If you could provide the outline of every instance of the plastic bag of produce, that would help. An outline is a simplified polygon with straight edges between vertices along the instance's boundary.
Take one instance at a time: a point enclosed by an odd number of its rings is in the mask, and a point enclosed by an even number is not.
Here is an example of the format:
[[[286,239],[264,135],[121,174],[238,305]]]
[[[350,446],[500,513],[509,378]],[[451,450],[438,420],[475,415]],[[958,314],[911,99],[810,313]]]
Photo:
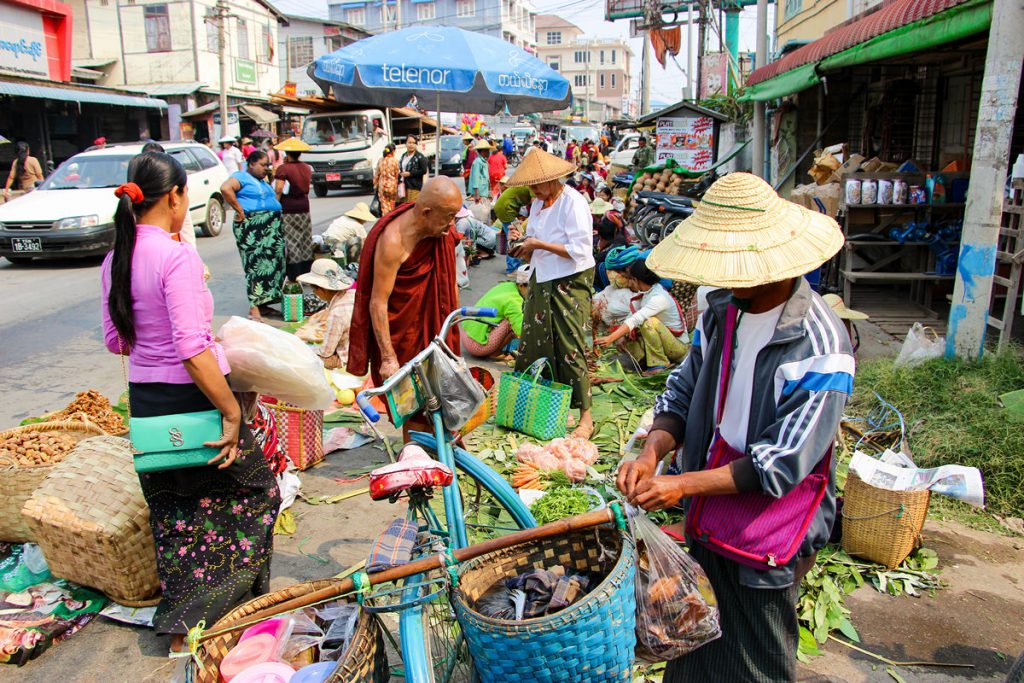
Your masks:
[[[638,563],[635,583],[637,608],[636,617],[637,657],[651,663],[671,660],[680,657],[721,636],[717,602],[709,580],[700,565],[644,515],[639,514],[630,518],[633,533],[637,543]]]
[[[269,325],[232,316],[219,330],[218,335],[231,367],[230,386],[235,392],[255,392],[271,396],[308,410],[325,410],[333,404],[335,396],[325,377],[322,362],[310,348],[295,336],[276,329]]]

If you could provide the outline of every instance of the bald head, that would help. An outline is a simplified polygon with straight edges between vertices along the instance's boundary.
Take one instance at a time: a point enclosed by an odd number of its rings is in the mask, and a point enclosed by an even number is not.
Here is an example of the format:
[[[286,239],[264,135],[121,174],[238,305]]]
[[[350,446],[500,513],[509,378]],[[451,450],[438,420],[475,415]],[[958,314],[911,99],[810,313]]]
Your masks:
[[[462,208],[462,194],[454,182],[446,176],[438,176],[426,180],[416,202],[417,225],[430,236],[440,236],[454,225],[455,214]]]

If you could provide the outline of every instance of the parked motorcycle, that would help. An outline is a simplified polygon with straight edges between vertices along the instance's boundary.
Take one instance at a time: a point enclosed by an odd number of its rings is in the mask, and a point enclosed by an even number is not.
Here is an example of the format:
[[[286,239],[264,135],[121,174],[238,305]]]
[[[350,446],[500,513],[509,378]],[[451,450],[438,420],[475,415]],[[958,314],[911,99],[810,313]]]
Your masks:
[[[670,235],[680,223],[693,213],[693,202],[699,200],[707,189],[718,177],[717,173],[710,171],[701,177],[699,181],[686,186],[682,194],[671,194],[653,191],[640,191],[634,196],[635,204],[629,216],[629,225],[639,241],[646,247],[652,248]]]

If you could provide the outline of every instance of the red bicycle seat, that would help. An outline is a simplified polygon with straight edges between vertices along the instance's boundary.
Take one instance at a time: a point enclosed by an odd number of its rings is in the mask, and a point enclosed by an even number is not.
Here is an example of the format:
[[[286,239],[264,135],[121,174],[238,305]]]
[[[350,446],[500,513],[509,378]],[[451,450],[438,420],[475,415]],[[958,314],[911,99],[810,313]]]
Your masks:
[[[413,444],[408,444],[402,449],[397,462],[373,470],[370,475],[370,495],[372,499],[377,500],[388,498],[400,492],[414,488],[445,486],[452,482],[453,474],[450,468],[433,458],[420,446]]]

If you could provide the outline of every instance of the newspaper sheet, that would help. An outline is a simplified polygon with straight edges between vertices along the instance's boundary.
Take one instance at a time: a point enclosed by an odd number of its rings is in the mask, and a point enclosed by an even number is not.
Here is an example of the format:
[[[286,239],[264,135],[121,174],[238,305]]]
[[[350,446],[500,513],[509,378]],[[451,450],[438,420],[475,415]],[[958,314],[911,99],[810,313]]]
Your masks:
[[[904,455],[886,452],[880,460],[860,451],[856,451],[849,468],[868,484],[884,489],[900,491],[918,491],[928,489],[935,493],[946,495],[979,507],[984,507],[984,489],[981,473],[977,468],[955,465],[946,465],[934,468],[920,468],[903,466],[899,463],[913,463]]]

